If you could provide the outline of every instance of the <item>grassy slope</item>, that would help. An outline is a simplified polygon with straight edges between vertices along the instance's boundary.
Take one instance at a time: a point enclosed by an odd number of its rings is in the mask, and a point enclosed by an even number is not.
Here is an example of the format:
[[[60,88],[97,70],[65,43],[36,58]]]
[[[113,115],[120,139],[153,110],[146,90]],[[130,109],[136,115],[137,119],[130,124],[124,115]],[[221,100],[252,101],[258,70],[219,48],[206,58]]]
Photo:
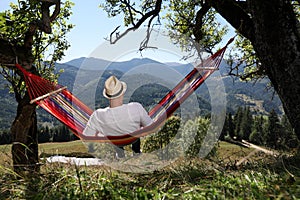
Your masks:
[[[74,156],[81,157],[84,155],[88,155],[88,153],[87,149],[85,145],[82,141],[79,140],[77,141],[58,143],[47,143],[39,144],[39,148],[40,156],[42,157],[46,156],[57,155]],[[229,162],[241,159],[252,151],[251,149],[243,148],[239,146],[224,142],[220,142],[218,150],[218,157],[227,162]],[[5,165],[7,166],[11,161],[11,155],[10,153],[11,149],[11,145],[0,145],[0,165]]]
[[[47,143],[39,144],[39,148],[40,154],[43,158],[43,155],[68,155],[76,153],[79,154],[88,152],[84,144],[79,140],[77,141],[68,142],[60,143]],[[11,152],[10,154],[11,149],[11,145],[0,145],[0,165],[10,165],[11,161]]]
[[[258,153],[254,155],[250,161],[239,168],[234,167],[234,163],[251,153],[254,150],[242,148],[231,144],[221,142],[218,151],[218,157],[213,160],[189,159],[180,159],[161,170],[146,174],[127,173],[116,171],[104,166],[86,167],[80,167],[72,165],[55,163],[43,165],[41,169],[41,174],[37,177],[15,179],[13,174],[6,168],[9,161],[10,146],[0,146],[2,168],[0,168],[0,199],[22,199],[26,198],[33,199],[58,199],[62,198],[69,199],[275,199],[300,199],[299,163],[286,161],[284,166],[276,159],[268,157]],[[75,152],[85,152],[87,148],[79,141],[74,142],[64,143],[41,144],[40,149],[41,153],[53,154],[64,154],[68,155]],[[3,160],[8,160],[4,164]]]

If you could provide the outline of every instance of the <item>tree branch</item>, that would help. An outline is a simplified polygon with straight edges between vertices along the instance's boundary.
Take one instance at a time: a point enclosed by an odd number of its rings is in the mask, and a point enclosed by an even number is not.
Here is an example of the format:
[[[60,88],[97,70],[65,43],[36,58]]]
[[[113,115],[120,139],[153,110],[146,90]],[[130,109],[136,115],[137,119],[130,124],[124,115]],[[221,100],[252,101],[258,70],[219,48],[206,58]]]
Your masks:
[[[25,34],[24,43],[24,47],[30,51],[31,51],[33,42],[33,38],[36,31],[39,29],[44,32],[49,34],[52,32],[51,27],[51,22],[55,20],[58,15],[60,11],[60,0],[41,0],[42,3],[41,8],[42,16],[42,20],[37,20],[33,22],[31,22],[27,31]],[[55,9],[52,14],[50,17],[50,7],[52,6],[55,5]]]
[[[4,39],[0,39],[0,65],[4,65],[16,63],[16,57],[19,57],[19,63],[26,62],[32,63],[34,59],[31,51],[33,43],[33,38],[38,28],[42,31],[47,33],[51,32],[51,28],[50,23],[54,21],[60,12],[60,0],[41,0],[42,4],[42,19],[30,23],[27,31],[25,34],[24,41],[23,45],[17,45],[8,41]],[[51,16],[50,15],[50,7],[54,5],[56,6]]]
[[[111,44],[115,44],[118,40],[125,36],[125,35],[131,31],[133,31],[139,28],[146,20],[150,18],[150,22],[152,22],[153,18],[159,15],[160,9],[161,11],[162,0],[157,0],[155,6],[156,7],[152,10],[143,15],[142,16],[138,21],[137,23],[133,22],[133,18],[131,18],[133,26],[127,29],[126,29],[121,35],[119,31],[118,33],[117,31],[120,27],[119,25],[110,35],[110,42]],[[131,9],[132,7],[132,6],[128,4],[126,4],[126,6],[130,6]],[[149,23],[148,25],[148,29],[149,29],[151,25]],[[115,38],[112,37],[115,35]]]
[[[134,19],[133,15],[132,10],[135,12],[140,14],[143,15],[143,13],[139,11],[138,12],[135,8],[130,5],[130,1],[125,0],[121,0],[120,2],[125,4],[129,12],[130,17],[132,25],[135,26]]]
[[[201,28],[203,24],[203,19],[204,17],[211,7],[209,4],[205,3],[204,3],[199,11],[197,11],[196,17],[196,21],[195,25],[193,29],[193,35],[195,36],[195,40],[196,42],[200,42],[203,36],[203,34],[201,30]]]
[[[254,26],[251,18],[248,14],[247,10],[243,9],[240,1],[230,0],[208,0],[209,4],[226,20],[242,35],[252,41],[254,41],[255,37],[254,33],[253,35]]]
[[[28,56],[27,50],[23,48],[23,46],[11,43],[12,42],[2,39],[0,39],[0,64],[3,65],[11,64],[16,63],[16,57],[21,58],[27,58]]]
[[[247,12],[248,12],[248,6],[246,1],[242,0],[236,0],[235,3],[240,7]]]
[[[149,48],[158,49],[156,48],[158,47],[149,47],[148,44],[148,43],[150,39],[151,33],[153,30],[153,26],[152,28],[148,27],[147,32],[147,34],[144,40],[141,42],[139,50],[141,53],[144,49]]]

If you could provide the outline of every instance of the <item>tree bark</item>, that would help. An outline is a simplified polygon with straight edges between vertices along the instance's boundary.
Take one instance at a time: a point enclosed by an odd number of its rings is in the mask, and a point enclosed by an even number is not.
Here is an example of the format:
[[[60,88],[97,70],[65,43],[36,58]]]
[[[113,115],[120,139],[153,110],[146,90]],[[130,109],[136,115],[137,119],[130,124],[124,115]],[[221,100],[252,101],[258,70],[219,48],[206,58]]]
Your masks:
[[[39,172],[38,157],[38,139],[37,129],[36,106],[35,104],[31,104],[30,105],[28,95],[24,95],[26,96],[18,103],[17,115],[11,127],[12,141],[12,155],[13,161],[14,171],[20,174],[27,172]]]
[[[209,2],[223,18],[227,20],[232,26],[236,28],[238,32],[249,40],[252,44],[263,69],[264,69],[274,88],[282,102],[284,110],[299,140],[300,140],[300,81],[300,24],[294,12],[290,1],[282,0],[248,0],[243,3],[243,8],[238,1],[230,0],[211,0]]]
[[[293,9],[289,1],[283,0],[269,0],[265,1],[257,0],[249,0],[249,7],[251,12],[251,16],[253,16],[255,39],[251,41],[256,52],[275,90],[279,96],[282,102],[284,110],[299,140],[300,140],[300,78],[300,41],[299,22],[294,14]]]
[[[19,45],[13,44],[6,40],[0,38],[0,64],[4,65],[7,64],[11,64],[16,63],[16,56],[18,59],[19,64],[21,62],[30,60],[33,57],[31,51],[27,51],[24,47]]]

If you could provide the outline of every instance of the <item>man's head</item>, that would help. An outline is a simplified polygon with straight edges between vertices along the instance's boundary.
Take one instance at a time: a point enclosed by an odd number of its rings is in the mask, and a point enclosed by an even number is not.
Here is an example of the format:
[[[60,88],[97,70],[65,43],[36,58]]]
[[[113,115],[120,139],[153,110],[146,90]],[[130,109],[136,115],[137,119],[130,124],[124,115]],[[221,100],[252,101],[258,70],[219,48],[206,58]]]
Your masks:
[[[127,87],[126,83],[119,80],[114,76],[110,76],[105,82],[103,93],[103,96],[109,100],[116,99],[124,94],[127,88]]]

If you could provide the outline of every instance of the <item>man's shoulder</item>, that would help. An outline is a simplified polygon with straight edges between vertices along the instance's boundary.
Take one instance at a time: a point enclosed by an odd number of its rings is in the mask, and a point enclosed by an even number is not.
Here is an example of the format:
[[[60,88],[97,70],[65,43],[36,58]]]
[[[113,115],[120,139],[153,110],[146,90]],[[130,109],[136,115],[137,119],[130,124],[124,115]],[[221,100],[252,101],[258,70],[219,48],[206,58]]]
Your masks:
[[[105,112],[110,108],[108,107],[104,108],[99,108],[94,111],[94,113],[101,113]]]
[[[131,102],[127,104],[128,106],[137,107],[142,107],[142,105],[140,103],[136,102]]]
[[[141,103],[137,102],[131,102],[127,104],[127,105],[129,109],[140,110],[144,110],[144,108]]]

